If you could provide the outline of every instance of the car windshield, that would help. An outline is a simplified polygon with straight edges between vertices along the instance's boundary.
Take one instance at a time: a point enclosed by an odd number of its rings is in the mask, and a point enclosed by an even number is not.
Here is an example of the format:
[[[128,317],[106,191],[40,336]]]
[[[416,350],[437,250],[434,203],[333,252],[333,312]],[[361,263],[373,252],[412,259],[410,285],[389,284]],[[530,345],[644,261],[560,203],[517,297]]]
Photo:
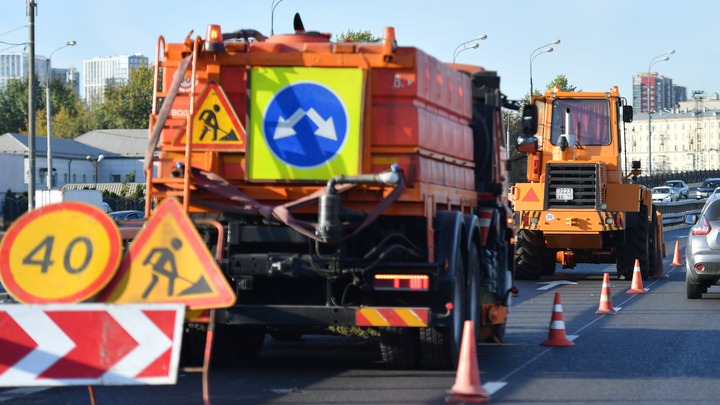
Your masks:
[[[673,187],[677,187],[679,188],[683,187],[681,182],[666,182],[665,185]]]
[[[121,214],[115,213],[109,213],[108,215],[114,220],[118,220],[123,218],[126,214],[124,213],[119,213]]]
[[[610,145],[610,130],[609,101],[601,99],[560,99],[553,101],[553,108],[551,142],[554,146],[559,139],[560,135],[564,133],[565,127],[566,111],[570,108],[570,118],[569,133],[576,135],[576,142],[582,146],[589,145]]]
[[[705,181],[701,187],[702,188],[715,188],[720,187],[720,181],[716,180],[711,180],[713,181]]]
[[[670,188],[666,187],[663,187],[659,188],[655,188],[652,190],[653,194],[665,194],[670,193]]]

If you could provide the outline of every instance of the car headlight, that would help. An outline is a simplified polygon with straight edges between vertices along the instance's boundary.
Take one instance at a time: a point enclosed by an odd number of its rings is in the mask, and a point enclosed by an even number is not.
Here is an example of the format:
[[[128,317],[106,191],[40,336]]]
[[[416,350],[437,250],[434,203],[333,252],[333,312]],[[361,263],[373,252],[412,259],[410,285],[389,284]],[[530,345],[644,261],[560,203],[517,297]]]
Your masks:
[[[669,196],[664,198],[663,197],[663,202],[669,202],[671,201],[671,197]]]

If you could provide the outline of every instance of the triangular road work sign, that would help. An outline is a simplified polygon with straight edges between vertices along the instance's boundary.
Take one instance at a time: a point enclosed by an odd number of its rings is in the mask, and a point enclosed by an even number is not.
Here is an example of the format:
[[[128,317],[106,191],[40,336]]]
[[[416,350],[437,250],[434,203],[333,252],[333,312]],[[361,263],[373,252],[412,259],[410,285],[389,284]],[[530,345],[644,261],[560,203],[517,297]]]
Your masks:
[[[197,151],[245,151],[246,133],[222,88],[215,82],[210,81],[206,84],[199,95],[195,104],[192,134],[192,150]],[[181,128],[172,140],[172,146],[186,146],[186,136],[187,121],[184,121]]]
[[[184,303],[191,309],[228,307],[234,304],[236,297],[218,265],[190,220],[176,199],[168,198],[163,201],[134,240],[123,260],[116,276],[101,293],[96,301],[114,303]]]
[[[530,188],[530,189],[521,200],[521,202],[538,202],[540,201],[537,194],[534,189],[535,188]]]

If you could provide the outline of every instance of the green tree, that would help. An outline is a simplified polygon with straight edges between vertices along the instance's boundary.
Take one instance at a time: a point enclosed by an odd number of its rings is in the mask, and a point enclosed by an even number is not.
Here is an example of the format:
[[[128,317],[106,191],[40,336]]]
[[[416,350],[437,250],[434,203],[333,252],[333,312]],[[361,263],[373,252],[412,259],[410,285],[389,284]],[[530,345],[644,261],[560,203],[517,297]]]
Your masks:
[[[102,108],[105,120],[105,124],[108,128],[129,129],[147,128],[149,124],[149,117],[152,106],[152,94],[154,74],[154,69],[145,64],[130,71],[128,83],[107,86],[103,94],[105,99]]]
[[[560,88],[560,91],[567,92],[580,92],[583,90],[578,90],[577,87],[569,84],[568,80],[564,74],[559,74],[546,86],[546,90],[549,90],[556,86]]]
[[[343,32],[336,36],[336,42],[342,42],[346,39],[350,42],[378,42],[383,39],[380,37],[374,37],[369,30],[361,30],[355,31],[351,29],[348,29],[347,33]]]
[[[28,130],[27,120],[28,118],[28,78],[9,80],[4,90],[0,91],[0,135],[9,132],[27,134]],[[35,101],[36,107],[42,108],[45,104],[45,88],[40,83],[36,74],[34,79],[35,91]]]

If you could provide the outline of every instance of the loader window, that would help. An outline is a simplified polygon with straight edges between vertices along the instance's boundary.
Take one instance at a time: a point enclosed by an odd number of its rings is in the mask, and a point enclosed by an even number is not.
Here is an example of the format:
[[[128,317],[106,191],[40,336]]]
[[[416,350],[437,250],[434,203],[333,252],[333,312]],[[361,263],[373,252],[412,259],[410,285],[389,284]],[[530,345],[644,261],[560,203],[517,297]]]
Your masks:
[[[561,99],[553,101],[551,142],[554,146],[565,129],[566,109],[570,109],[570,121],[569,133],[575,134],[577,143],[583,146],[588,146],[609,145],[611,141],[610,136],[610,128],[609,101],[602,99]]]

